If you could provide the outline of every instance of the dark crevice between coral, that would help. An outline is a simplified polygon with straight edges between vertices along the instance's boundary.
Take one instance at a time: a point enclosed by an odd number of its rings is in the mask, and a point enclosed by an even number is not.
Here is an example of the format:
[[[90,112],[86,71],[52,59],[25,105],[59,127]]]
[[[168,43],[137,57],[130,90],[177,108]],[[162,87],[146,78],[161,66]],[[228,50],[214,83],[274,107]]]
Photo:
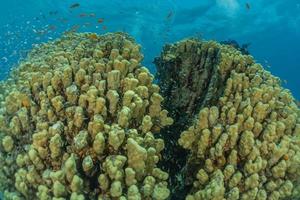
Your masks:
[[[228,45],[240,51],[242,53],[240,54],[246,55],[250,55],[249,48],[249,46],[252,44],[250,43],[239,44],[236,40],[232,40],[231,39],[224,41],[220,41],[220,44]]]
[[[164,98],[163,107],[169,111],[170,115],[174,120],[174,124],[162,130],[161,135],[165,142],[165,149],[163,153],[163,157],[160,167],[169,173],[169,187],[171,191],[170,200],[183,200],[191,189],[193,181],[188,178],[194,178],[200,163],[188,161],[194,164],[189,166],[187,170],[186,163],[189,158],[186,150],[179,146],[178,142],[181,132],[188,129],[195,119],[200,109],[208,105],[214,105],[222,93],[224,88],[222,79],[218,72],[218,65],[220,61],[220,50],[218,46],[208,42],[204,42],[194,39],[188,39],[172,45],[165,45],[162,54],[153,61],[157,67],[156,79],[161,89],[161,93]]]

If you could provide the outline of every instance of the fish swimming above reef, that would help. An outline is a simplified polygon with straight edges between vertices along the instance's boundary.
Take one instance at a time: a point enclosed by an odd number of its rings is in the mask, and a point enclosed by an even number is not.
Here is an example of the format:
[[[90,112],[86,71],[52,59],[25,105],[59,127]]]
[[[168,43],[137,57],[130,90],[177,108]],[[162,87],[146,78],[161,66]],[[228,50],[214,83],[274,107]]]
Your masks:
[[[68,30],[63,33],[66,35],[71,34],[77,32],[81,27],[82,26],[77,24],[75,25],[74,25]]]
[[[173,16],[173,11],[170,11],[166,17],[166,20],[170,20]]]
[[[60,21],[60,22],[65,24],[65,22],[66,24],[69,20],[65,18],[59,18],[58,21]]]
[[[42,36],[40,35],[44,35],[48,33],[48,31],[43,29],[39,30],[33,29],[32,31],[36,34]]]
[[[251,9],[251,5],[248,3],[245,4],[247,10],[250,10]]]
[[[79,17],[86,17],[88,15],[86,13],[83,13],[79,14]]]
[[[4,64],[5,63],[9,60],[5,57],[2,57],[1,60],[3,60]]]
[[[82,25],[85,27],[87,27],[91,26],[91,23],[90,22],[86,22]]]
[[[100,18],[96,21],[99,23],[103,23],[104,21],[104,19],[102,18]]]
[[[56,30],[57,27],[54,25],[50,25],[46,28],[49,28],[47,29],[53,31]]]
[[[75,3],[69,6],[71,7],[68,8],[72,9],[80,7],[80,4],[79,3]]]
[[[58,11],[51,11],[50,10],[49,15],[57,15],[58,13]]]

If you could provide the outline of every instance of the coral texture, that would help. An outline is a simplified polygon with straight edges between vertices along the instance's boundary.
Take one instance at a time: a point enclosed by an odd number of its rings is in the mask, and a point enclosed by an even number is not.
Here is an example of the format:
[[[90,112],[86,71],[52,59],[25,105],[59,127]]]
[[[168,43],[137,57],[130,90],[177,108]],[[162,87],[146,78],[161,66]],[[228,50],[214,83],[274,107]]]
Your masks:
[[[172,113],[176,125],[178,117],[185,124],[190,124],[188,128],[181,133],[178,143],[189,152],[181,172],[177,172],[177,176],[183,177],[184,183],[184,188],[190,187],[185,200],[221,200],[225,199],[232,200],[255,200],[300,199],[300,120],[299,109],[289,91],[282,88],[279,79],[273,76],[259,65],[255,63],[251,56],[243,55],[232,47],[212,42],[205,42],[194,39],[188,39],[166,47],[160,58],[156,60],[159,70],[160,84],[163,88],[162,94],[166,96],[166,105],[172,104],[173,110],[180,111],[182,116]],[[172,98],[177,103],[171,104]]]
[[[243,55],[232,47],[211,41],[200,41],[196,39],[188,39],[165,47],[160,57],[155,60],[158,70],[158,80],[159,86],[153,83],[153,77],[146,68],[141,65],[142,56],[139,46],[125,33],[106,34],[101,36],[91,33],[74,34],[68,33],[58,40],[38,46],[29,55],[12,73],[11,77],[0,84],[0,191],[4,191],[4,199],[11,200],[27,199],[56,200],[110,199],[115,200],[162,200],[166,199],[207,200],[277,200],[300,199],[300,112],[291,94],[280,86],[280,80],[265,70],[248,55]]]
[[[78,34],[70,33],[55,41],[41,45],[33,50],[28,57],[12,74],[10,81],[2,83],[1,89],[5,90],[5,96],[2,96],[0,120],[0,190],[4,192],[4,199],[33,199],[52,200],[115,199],[126,200],[151,199],[160,200],[167,199],[170,192],[167,185],[168,174],[159,168],[157,164],[161,158],[161,152],[164,148],[164,141],[153,135],[163,127],[172,124],[173,120],[168,116],[168,112],[162,109],[161,104],[163,98],[159,93],[159,87],[152,83],[153,77],[146,68],[141,66],[142,55],[139,47],[127,34],[117,33],[100,36],[90,33]]]

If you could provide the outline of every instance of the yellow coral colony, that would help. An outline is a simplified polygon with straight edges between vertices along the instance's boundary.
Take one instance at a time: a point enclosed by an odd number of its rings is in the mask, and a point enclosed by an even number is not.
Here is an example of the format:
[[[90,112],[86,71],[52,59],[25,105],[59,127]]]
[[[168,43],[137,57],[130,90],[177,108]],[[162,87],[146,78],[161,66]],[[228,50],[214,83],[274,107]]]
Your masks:
[[[163,94],[172,94],[167,97],[175,101],[181,98],[180,105],[175,109],[181,111],[181,115],[189,115],[195,113],[196,118],[189,128],[183,131],[178,141],[181,146],[189,151],[189,155],[185,167],[186,184],[191,179],[189,191],[185,200],[259,200],[300,199],[300,113],[291,94],[280,86],[280,80],[263,69],[261,65],[255,63],[251,56],[243,55],[238,51],[231,47],[212,42],[204,42],[193,39],[188,39],[169,46],[162,54],[161,59],[157,61],[161,68],[165,67],[169,69],[159,69],[160,77],[164,78],[160,84],[166,88],[170,88],[170,82],[174,79],[172,92],[164,91]],[[174,71],[183,75],[178,77],[171,75]],[[196,82],[188,76],[199,76]],[[207,80],[204,84],[200,84],[202,80]],[[176,105],[172,104],[174,110]]]
[[[194,125],[182,133],[179,142],[183,147],[190,150],[193,158],[201,160],[202,164],[200,165],[193,184],[193,190],[186,200],[215,199],[242,200],[286,199],[297,195],[299,199],[300,151],[300,124],[299,111],[290,93],[280,87],[279,80],[266,71],[259,65],[254,63],[250,57],[243,55],[231,48],[222,46],[221,51],[221,56],[218,68],[221,76],[228,76],[223,93],[216,105],[212,105],[202,108]]]
[[[162,127],[172,124],[172,119],[167,116],[167,111],[161,108],[162,97],[159,93],[159,87],[152,83],[153,77],[146,68],[141,66],[142,57],[139,46],[127,35],[120,33],[97,36],[86,33],[84,34],[68,34],[56,41],[44,44],[33,50],[28,57],[13,73],[14,84],[7,84],[6,91],[7,95],[1,103],[0,126],[0,190],[4,192],[4,199],[12,200],[25,199],[58,200],[69,199],[73,200],[96,199],[144,200],[151,199],[160,200],[167,199],[170,193],[167,184],[168,174],[157,167],[161,152],[164,148],[164,141],[154,136]]]
[[[65,34],[61,39],[36,47],[14,72],[9,79],[0,85],[0,191],[4,191],[4,199],[9,200],[29,199],[54,200],[87,200],[91,199],[104,200],[162,200],[166,199],[207,200],[275,200],[300,199],[300,112],[291,94],[280,86],[280,80],[266,71],[248,55],[243,55],[232,47],[221,45],[215,42],[207,42],[189,39],[167,46],[156,63],[158,67],[159,86],[152,83],[153,77],[146,68],[141,66],[142,57],[139,46],[127,35],[122,33],[108,34],[100,36],[88,33],[76,34]],[[161,104],[165,106],[175,120],[174,124],[161,132],[161,129],[174,123],[166,110],[163,110]],[[156,166],[160,160],[167,172]],[[159,132],[166,141],[154,135]],[[160,159],[164,148],[164,160]],[[179,146],[187,150],[188,154],[182,150]]]

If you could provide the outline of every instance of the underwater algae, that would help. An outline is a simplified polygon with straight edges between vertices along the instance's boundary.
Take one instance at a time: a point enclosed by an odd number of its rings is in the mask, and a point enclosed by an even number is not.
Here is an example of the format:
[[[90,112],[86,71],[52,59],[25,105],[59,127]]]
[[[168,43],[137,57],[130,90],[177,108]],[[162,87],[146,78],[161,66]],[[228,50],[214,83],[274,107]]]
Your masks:
[[[194,39],[187,39],[165,47],[160,57],[155,60],[158,70],[158,85],[153,83],[154,76],[140,63],[143,58],[139,46],[128,34],[120,33],[98,35],[91,33],[68,33],[58,40],[41,45],[33,50],[25,60],[12,73],[11,77],[0,85],[1,94],[0,129],[0,191],[4,191],[4,199],[72,199],[153,200],[176,199],[198,200],[249,199],[300,199],[300,125],[299,110],[291,94],[280,86],[280,80],[266,71],[248,55],[243,55],[234,48],[211,41],[201,41]]]

